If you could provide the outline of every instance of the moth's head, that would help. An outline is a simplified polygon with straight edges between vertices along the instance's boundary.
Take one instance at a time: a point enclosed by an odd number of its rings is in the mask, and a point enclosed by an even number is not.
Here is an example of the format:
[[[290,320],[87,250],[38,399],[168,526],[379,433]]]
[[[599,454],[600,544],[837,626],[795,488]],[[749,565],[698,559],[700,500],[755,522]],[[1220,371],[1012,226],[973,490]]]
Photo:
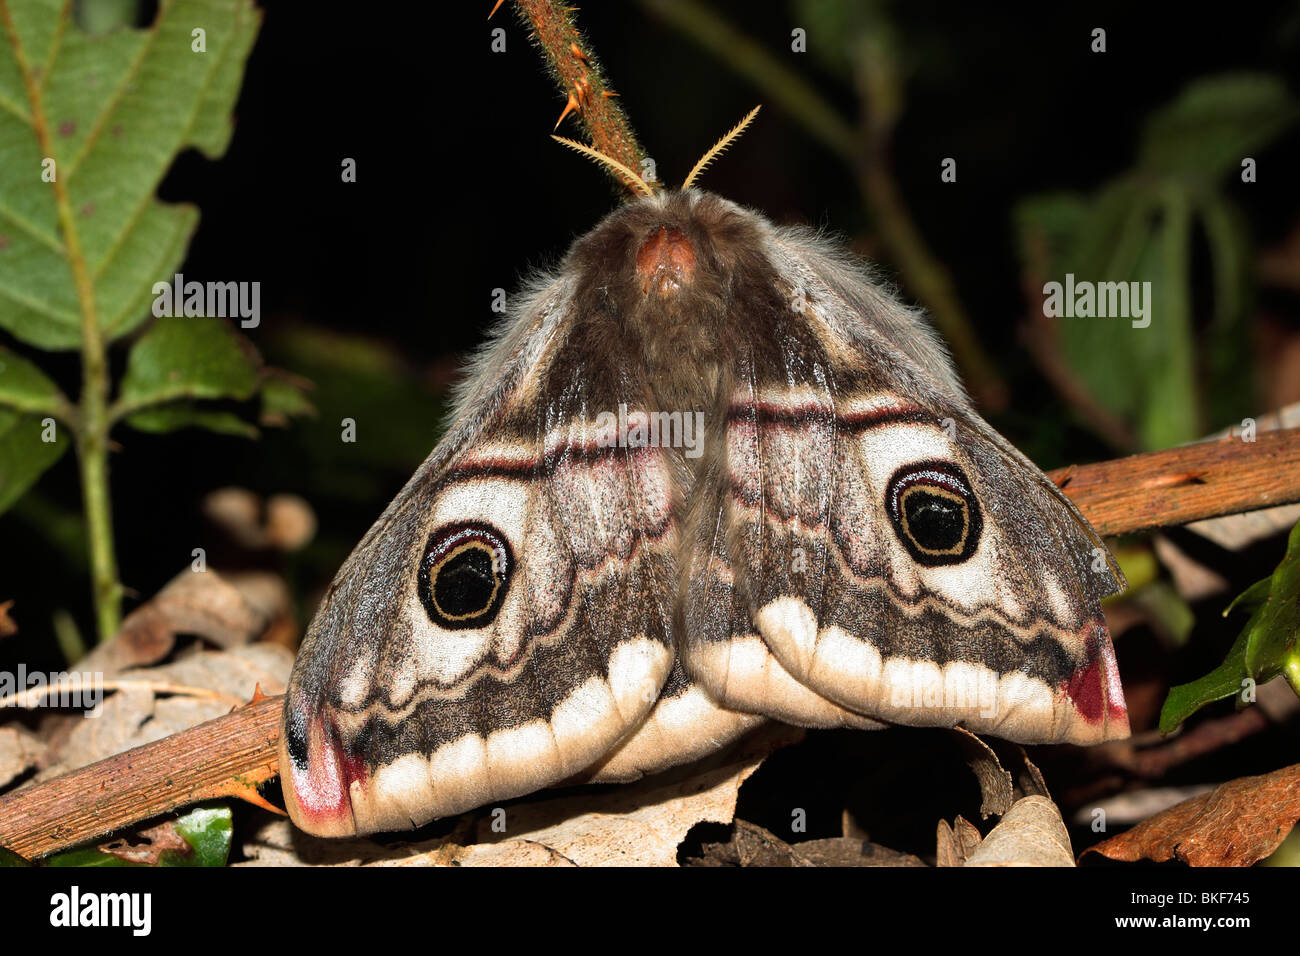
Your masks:
[[[615,158],[583,144],[558,136],[552,138],[606,166],[637,198],[596,228],[586,240],[587,251],[577,257],[602,266],[605,277],[630,267],[630,286],[635,287],[643,298],[676,311],[701,306],[684,294],[701,272],[717,274],[727,251],[713,248],[717,244],[727,245],[725,224],[746,218],[739,207],[692,187],[704,171],[751,123],[761,107],[756,107],[700,157],[678,190],[666,192]],[[704,296],[712,293],[705,282]]]

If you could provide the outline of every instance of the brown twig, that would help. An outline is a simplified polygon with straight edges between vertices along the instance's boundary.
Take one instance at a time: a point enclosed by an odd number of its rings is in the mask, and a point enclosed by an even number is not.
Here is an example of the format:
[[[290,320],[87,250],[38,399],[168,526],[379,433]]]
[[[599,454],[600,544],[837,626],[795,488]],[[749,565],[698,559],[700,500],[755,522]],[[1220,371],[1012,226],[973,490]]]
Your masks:
[[[0,798],[0,844],[30,858],[40,857],[187,804],[220,795],[250,796],[249,788],[275,776],[280,697],[260,700],[216,720]],[[1260,433],[1255,442],[1227,439],[1061,470],[1052,474],[1101,533],[1111,535],[1300,501],[1300,429]],[[1189,733],[1188,742],[1194,745],[1199,739]]]
[[[1252,707],[1227,716],[1208,720],[1185,732],[1156,746],[1140,749],[1130,740],[1110,742],[1099,747],[1094,757],[1144,779],[1158,779],[1173,768],[1237,742],[1270,727],[1274,724],[1262,710]]]
[[[567,100],[561,115],[561,122],[571,113],[577,116],[595,149],[613,158],[634,171],[639,171],[646,154],[637,140],[625,113],[618,105],[602,68],[590,46],[575,25],[572,8],[554,0],[516,0],[515,5],[519,16],[530,29],[530,37],[541,50],[552,77]],[[627,184],[615,177],[621,188],[628,189]]]
[[[1300,429],[1260,432],[1254,441],[1227,438],[1061,470],[1050,473],[1102,535],[1124,534],[1300,501]]]
[[[222,796],[254,797],[256,786],[277,776],[278,721],[283,697],[261,699],[202,725],[105,759],[56,778],[0,798],[0,845],[31,860],[180,807]]]

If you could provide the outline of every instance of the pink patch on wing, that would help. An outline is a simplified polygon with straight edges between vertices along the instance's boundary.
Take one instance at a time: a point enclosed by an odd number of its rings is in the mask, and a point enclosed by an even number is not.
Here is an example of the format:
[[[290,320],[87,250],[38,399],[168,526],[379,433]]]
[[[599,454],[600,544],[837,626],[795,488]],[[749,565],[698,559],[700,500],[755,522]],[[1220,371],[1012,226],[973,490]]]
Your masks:
[[[1094,623],[1086,648],[1087,662],[1073,674],[1063,689],[1073,702],[1080,716],[1089,723],[1096,724],[1105,721],[1127,732],[1128,716],[1112,642],[1104,625]]]
[[[351,829],[352,817],[350,790],[352,782],[366,782],[366,770],[364,764],[358,757],[348,754],[323,714],[317,714],[310,722],[307,765],[303,770],[292,764],[292,784],[299,807],[304,815],[320,820],[343,818]]]

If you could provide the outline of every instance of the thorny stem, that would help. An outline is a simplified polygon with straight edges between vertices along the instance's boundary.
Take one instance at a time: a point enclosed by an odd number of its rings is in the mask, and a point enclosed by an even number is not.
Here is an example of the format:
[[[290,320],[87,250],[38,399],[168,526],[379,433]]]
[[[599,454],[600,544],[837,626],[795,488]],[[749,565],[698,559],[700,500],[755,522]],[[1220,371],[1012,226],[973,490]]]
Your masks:
[[[530,29],[530,38],[542,51],[548,68],[561,93],[568,98],[565,109],[575,115],[590,138],[592,147],[638,172],[647,154],[637,140],[632,128],[587,40],[576,27],[572,8],[554,0],[516,0],[515,4],[519,17]],[[615,177],[621,188],[626,189],[628,185]]]
[[[82,252],[65,181],[56,175],[51,183],[55,198],[58,218],[81,310],[82,324],[81,346],[83,386],[75,432],[92,571],[92,589],[98,637],[102,642],[113,636],[119,625],[122,588],[118,580],[108,482],[108,427],[107,406],[109,383],[105,348],[97,314],[93,281]],[[31,109],[33,127],[44,157],[55,156],[43,103],[41,87],[17,36],[7,4],[0,2],[0,14],[22,76]]]

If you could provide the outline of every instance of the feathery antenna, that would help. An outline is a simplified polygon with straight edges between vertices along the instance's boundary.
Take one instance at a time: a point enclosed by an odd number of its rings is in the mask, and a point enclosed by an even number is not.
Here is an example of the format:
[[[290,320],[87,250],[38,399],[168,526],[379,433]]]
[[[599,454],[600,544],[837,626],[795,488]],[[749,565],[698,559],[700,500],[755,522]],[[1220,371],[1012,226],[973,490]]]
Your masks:
[[[647,197],[655,195],[649,185],[638,175],[625,165],[609,156],[593,148],[573,140],[558,136],[552,135],[552,139],[614,170],[624,179],[627,185],[635,191]]]
[[[725,150],[747,127],[761,109],[761,104],[751,111],[734,127],[707,151],[695,165],[681,187],[682,191],[690,188],[711,162]]]

